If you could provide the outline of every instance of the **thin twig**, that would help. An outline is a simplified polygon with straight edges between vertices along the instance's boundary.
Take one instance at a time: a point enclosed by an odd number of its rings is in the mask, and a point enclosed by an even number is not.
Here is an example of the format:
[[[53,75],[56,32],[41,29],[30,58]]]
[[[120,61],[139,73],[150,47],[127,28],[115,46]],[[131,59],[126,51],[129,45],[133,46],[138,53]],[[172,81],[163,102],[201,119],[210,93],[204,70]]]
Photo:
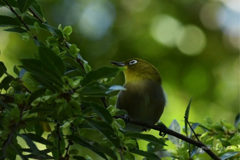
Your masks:
[[[125,160],[123,158],[122,150],[120,148],[118,149],[121,160]]]
[[[38,15],[37,17],[37,14],[30,8],[27,9],[32,13],[34,17],[38,19],[41,23],[45,23],[44,22]]]
[[[108,108],[108,105],[107,105],[105,97],[100,97],[101,100],[105,107],[106,108]]]
[[[187,117],[183,117],[185,118],[185,120],[194,134],[194,135],[198,141],[200,141],[198,137],[192,127],[189,122],[186,118]]]
[[[185,136],[170,129],[169,129],[163,125],[152,125],[145,123],[134,120],[129,118],[125,118],[122,116],[114,116],[114,118],[120,118],[124,120],[129,122],[129,123],[141,126],[152,129],[157,130],[166,134],[171,135],[178,138],[183,140],[196,146],[204,150],[212,159],[216,160],[220,160],[220,158],[215,155],[206,145],[201,142],[199,142]]]

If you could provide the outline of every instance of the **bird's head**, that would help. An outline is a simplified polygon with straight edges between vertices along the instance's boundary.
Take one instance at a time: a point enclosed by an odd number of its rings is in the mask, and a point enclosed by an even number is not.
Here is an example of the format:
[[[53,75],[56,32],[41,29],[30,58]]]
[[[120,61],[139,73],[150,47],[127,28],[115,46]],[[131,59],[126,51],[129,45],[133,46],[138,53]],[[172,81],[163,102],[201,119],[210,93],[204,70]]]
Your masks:
[[[136,82],[144,80],[152,80],[156,82],[161,83],[161,78],[156,68],[151,64],[144,60],[138,58],[134,58],[121,62],[110,62],[113,64],[119,67],[123,67],[125,68],[124,72],[125,78],[125,83],[132,82]]]

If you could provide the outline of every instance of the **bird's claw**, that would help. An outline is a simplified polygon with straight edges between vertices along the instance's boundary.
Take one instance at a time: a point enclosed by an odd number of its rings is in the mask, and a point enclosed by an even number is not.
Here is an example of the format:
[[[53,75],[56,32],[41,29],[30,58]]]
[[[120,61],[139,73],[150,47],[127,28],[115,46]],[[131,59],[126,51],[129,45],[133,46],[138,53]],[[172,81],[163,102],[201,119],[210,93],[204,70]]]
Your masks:
[[[167,134],[166,133],[167,127],[163,124],[159,124],[158,127],[159,125],[161,129],[160,130],[159,135],[163,137]]]

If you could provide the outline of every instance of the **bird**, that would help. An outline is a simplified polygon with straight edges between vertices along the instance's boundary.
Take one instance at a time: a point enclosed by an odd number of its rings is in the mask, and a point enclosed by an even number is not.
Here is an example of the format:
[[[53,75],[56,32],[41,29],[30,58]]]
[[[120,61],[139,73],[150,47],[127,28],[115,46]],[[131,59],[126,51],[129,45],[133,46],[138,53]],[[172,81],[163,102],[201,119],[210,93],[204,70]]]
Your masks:
[[[131,119],[148,124],[153,125],[158,122],[164,110],[166,103],[166,97],[164,91],[162,87],[162,80],[160,75],[157,69],[153,65],[146,61],[138,58],[134,58],[121,62],[111,61],[112,64],[120,67],[124,67],[124,73],[125,81],[124,86],[126,90],[120,91],[117,96],[116,108],[122,109],[127,111],[127,115]],[[145,127],[132,124],[128,123],[124,129],[125,131],[138,132],[146,131]]]

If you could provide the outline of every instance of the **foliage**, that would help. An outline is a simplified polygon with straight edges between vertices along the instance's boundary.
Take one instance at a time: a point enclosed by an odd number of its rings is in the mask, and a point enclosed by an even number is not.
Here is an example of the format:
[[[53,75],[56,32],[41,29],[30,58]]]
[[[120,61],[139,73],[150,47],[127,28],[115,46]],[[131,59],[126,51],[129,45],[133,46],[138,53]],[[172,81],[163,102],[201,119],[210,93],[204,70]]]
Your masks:
[[[34,58],[20,59],[22,65],[13,67],[13,70],[16,75],[10,75],[3,62],[0,62],[0,78],[3,78],[0,85],[0,159],[16,159],[17,155],[24,159],[34,158],[35,159],[90,159],[91,155],[80,155],[78,149],[74,148],[74,145],[81,146],[87,148],[100,157],[104,159],[112,159],[117,160],[119,156],[125,159],[133,160],[135,154],[141,155],[147,159],[159,159],[163,157],[175,157],[179,159],[195,159],[203,153],[201,150],[174,137],[162,138],[158,138],[152,135],[137,133],[125,133],[120,129],[125,126],[125,122],[119,118],[113,118],[117,115],[123,115],[125,112],[117,110],[114,106],[116,100],[115,91],[124,90],[123,86],[113,85],[109,84],[122,69],[103,67],[97,70],[91,71],[91,67],[86,60],[83,59],[79,53],[80,49],[74,44],[69,44],[70,36],[72,32],[71,26],[67,26],[63,28],[60,24],[57,28],[52,26],[45,21],[41,8],[37,1],[33,0],[1,0],[0,5],[7,7],[14,13],[16,17],[9,17],[0,15],[0,27],[7,27],[5,31],[16,32],[20,34],[23,40],[27,40],[32,39],[38,47]],[[218,151],[215,153],[223,159],[240,157],[239,151],[240,135],[240,118],[239,113],[235,121],[235,127],[231,124],[223,120],[219,123],[213,123],[210,118],[206,118],[204,124],[196,123],[192,123],[192,129],[202,128],[199,139],[204,143],[208,145],[210,149]],[[139,150],[136,139],[141,139],[149,142],[147,151]],[[166,141],[169,140],[176,145],[176,151],[168,151],[164,149]],[[38,35],[41,30],[44,30],[51,35],[43,41],[38,40]],[[180,133],[180,126],[175,119],[169,127]],[[101,139],[95,139],[87,136],[93,131],[101,134]],[[184,131],[188,133],[189,137],[196,138],[192,131],[187,129],[185,124]],[[105,107],[105,97],[109,98],[110,105]],[[45,149],[40,149],[36,144],[39,143],[45,145]],[[25,140],[27,147],[20,143],[18,139]],[[190,102],[187,111],[184,117],[188,117],[190,106]],[[96,103],[101,98],[104,104]],[[19,9],[20,13],[14,11]]]

